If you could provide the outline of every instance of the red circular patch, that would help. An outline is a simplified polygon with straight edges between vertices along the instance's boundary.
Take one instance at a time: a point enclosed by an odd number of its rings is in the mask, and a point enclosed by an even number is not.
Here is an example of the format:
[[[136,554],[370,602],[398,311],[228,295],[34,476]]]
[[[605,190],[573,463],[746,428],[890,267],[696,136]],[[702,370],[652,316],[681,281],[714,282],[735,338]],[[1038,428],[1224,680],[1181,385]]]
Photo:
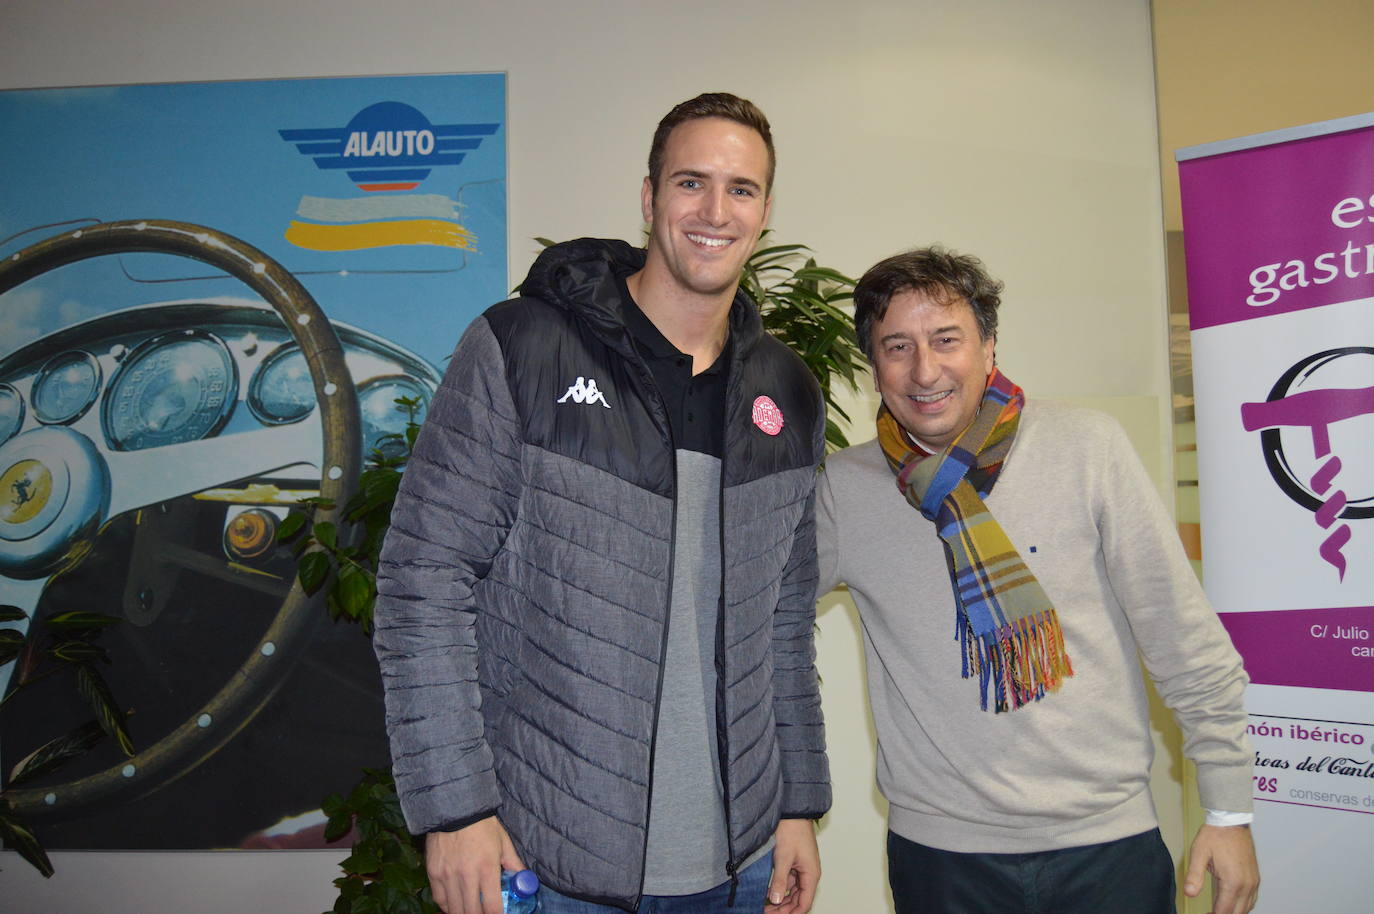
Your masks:
[[[784,419],[781,411],[769,396],[758,396],[753,404],[752,418],[755,425],[766,433],[772,436],[778,435],[784,426]]]

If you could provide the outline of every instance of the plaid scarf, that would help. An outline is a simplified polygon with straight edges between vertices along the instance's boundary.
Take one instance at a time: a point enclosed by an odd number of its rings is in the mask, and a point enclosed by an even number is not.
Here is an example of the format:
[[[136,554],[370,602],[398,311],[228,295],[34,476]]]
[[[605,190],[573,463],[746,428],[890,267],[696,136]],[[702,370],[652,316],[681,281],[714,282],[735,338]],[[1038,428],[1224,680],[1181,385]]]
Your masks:
[[[944,545],[956,602],[956,635],[961,645],[963,677],[979,676],[982,709],[987,710],[989,693],[993,691],[995,712],[1015,709],[1060,687],[1063,678],[1073,674],[1053,604],[985,504],[1015,438],[1024,401],[1023,391],[994,367],[974,420],[946,450],[930,456],[914,446],[885,404],[877,415],[878,439],[904,498],[935,525]]]

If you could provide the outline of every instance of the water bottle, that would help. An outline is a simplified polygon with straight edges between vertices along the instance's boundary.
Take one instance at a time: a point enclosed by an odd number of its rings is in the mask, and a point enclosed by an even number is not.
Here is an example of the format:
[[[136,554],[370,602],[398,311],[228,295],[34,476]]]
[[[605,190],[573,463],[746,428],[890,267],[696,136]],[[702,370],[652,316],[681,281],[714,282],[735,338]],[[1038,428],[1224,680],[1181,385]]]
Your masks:
[[[537,895],[540,885],[537,875],[528,868],[514,873],[503,870],[501,880],[503,909],[506,914],[533,914],[538,910],[539,904]]]

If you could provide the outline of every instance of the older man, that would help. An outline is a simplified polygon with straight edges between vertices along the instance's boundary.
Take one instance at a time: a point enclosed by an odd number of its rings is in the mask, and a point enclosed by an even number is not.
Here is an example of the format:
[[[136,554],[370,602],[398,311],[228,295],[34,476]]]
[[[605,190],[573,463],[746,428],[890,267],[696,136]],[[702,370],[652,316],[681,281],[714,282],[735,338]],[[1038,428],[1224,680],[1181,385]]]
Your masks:
[[[822,589],[847,581],[863,620],[871,701],[878,734],[878,783],[889,802],[889,876],[898,913],[1157,914],[1174,910],[1173,866],[1159,833],[1149,788],[1152,747],[1141,661],[1182,728],[1208,817],[1193,845],[1184,891],[1198,895],[1207,869],[1215,876],[1217,914],[1244,914],[1254,905],[1259,877],[1249,828],[1251,753],[1245,738],[1244,670],[1185,559],[1174,530],[1123,432],[1111,418],[1089,410],[1030,399],[996,367],[995,348],[1000,290],[977,259],[934,248],[899,254],[872,267],[855,288],[856,327],[882,399],[875,439],[830,457],[818,489],[818,528]]]

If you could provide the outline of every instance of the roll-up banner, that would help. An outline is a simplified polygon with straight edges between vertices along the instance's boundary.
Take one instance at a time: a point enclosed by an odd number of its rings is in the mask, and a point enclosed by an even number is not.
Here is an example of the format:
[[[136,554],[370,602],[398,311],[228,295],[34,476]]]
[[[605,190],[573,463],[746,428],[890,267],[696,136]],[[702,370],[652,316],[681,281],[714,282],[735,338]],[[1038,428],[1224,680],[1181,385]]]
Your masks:
[[[1374,844],[1374,113],[1177,151],[1182,197],[1195,393],[1205,588],[1241,654],[1252,682],[1247,695],[1254,766],[1255,834],[1263,875],[1260,912],[1371,910],[1367,860]]]

